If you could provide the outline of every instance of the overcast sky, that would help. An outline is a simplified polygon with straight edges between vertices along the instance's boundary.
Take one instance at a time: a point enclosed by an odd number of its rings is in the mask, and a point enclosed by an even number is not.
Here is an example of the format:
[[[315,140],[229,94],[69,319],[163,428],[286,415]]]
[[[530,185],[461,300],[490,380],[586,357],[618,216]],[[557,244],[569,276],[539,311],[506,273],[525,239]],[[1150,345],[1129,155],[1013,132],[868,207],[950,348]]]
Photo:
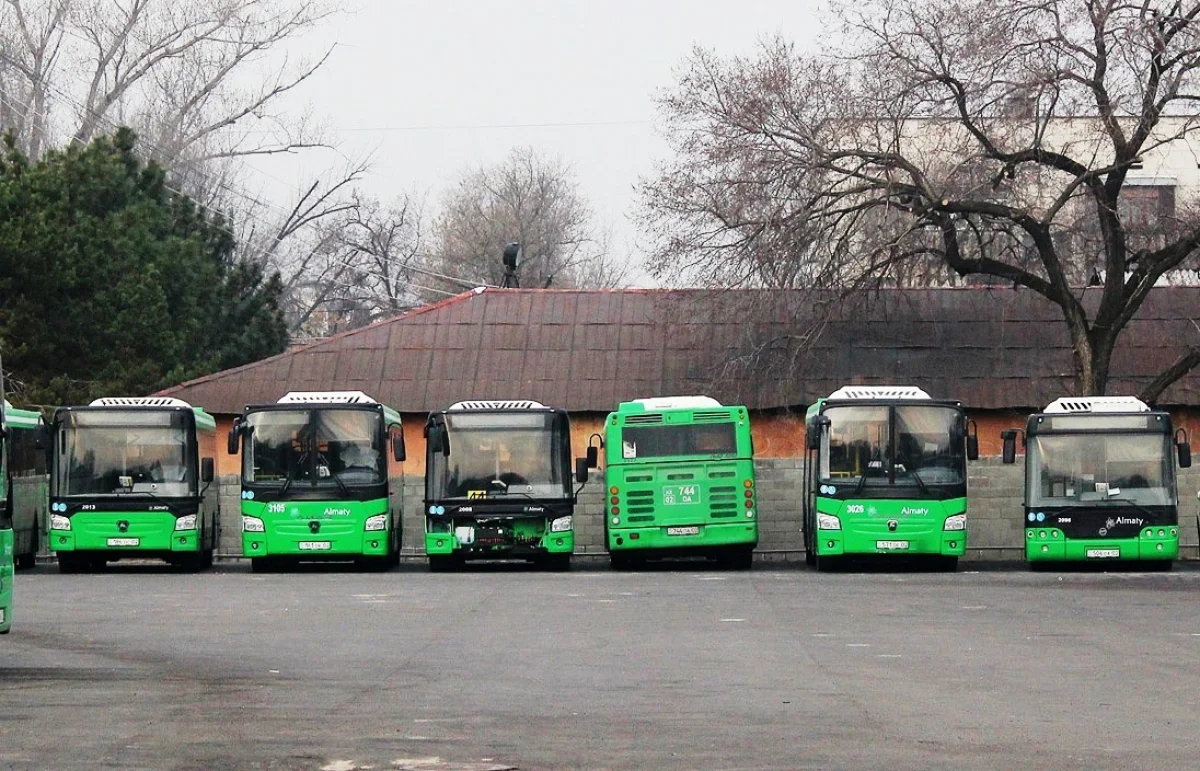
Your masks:
[[[468,166],[499,161],[513,146],[528,145],[561,157],[575,168],[582,189],[602,221],[612,226],[616,250],[637,252],[636,231],[628,219],[634,204],[633,187],[667,151],[655,130],[654,93],[672,83],[673,72],[695,44],[729,55],[751,53],[759,40],[780,33],[806,46],[818,37],[817,0],[641,0],[574,2],[567,0],[490,0],[462,1],[358,0],[357,10],[343,15],[294,48],[310,55],[335,42],[335,54],[301,94],[317,114],[326,118],[343,154],[355,158],[370,154],[374,161],[366,188],[385,201],[405,191],[429,192],[432,200]],[[298,160],[254,161],[268,189],[327,168],[336,158],[326,154],[311,154]],[[642,274],[634,283],[645,284],[650,280]]]

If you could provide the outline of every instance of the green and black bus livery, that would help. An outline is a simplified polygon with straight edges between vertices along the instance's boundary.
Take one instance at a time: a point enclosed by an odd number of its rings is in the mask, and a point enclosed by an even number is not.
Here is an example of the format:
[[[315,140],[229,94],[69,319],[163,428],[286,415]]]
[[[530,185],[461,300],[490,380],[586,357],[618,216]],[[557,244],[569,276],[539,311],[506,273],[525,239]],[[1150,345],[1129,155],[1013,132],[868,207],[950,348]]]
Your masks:
[[[1179,550],[1179,532],[1176,469],[1191,466],[1190,446],[1183,429],[1174,432],[1169,414],[1154,410],[1134,397],[1078,397],[1059,399],[1028,419],[1025,435],[1026,444],[1024,514],[1026,558],[1035,569],[1059,562],[1145,561],[1148,568],[1169,569]],[[1015,463],[1017,430],[1003,432],[1004,463]]]
[[[243,554],[250,558],[253,571],[287,561],[353,559],[362,566],[383,569],[399,563],[401,544],[401,500],[398,487],[393,491],[388,472],[388,450],[398,463],[405,459],[400,414],[360,391],[290,392],[273,404],[247,406],[229,434],[228,452],[235,455],[242,444],[241,506]]]
[[[966,547],[967,460],[978,457],[977,438],[958,401],[935,401],[921,389],[907,386],[846,386],[812,405],[807,412],[803,531],[807,563],[828,570],[848,555],[915,555],[942,569],[954,570]]]
[[[14,541],[9,473],[9,404],[3,400],[3,373],[0,369],[0,412],[0,634],[8,634],[11,630],[13,606],[13,586],[15,569],[14,560]]]
[[[567,570],[575,547],[573,517],[578,491],[573,488],[569,420],[566,411],[527,400],[459,401],[446,410],[431,413],[426,424],[425,545],[431,571],[459,567],[465,560],[493,559],[523,559],[550,569]],[[595,457],[577,459],[574,481],[584,484]]]
[[[34,567],[43,528],[47,522],[49,481],[46,452],[46,426],[39,412],[15,408],[5,400],[3,406],[6,428],[6,486],[0,497],[0,505],[4,506],[11,521],[13,557],[16,568],[22,569]]]
[[[625,568],[650,558],[689,556],[716,558],[741,568],[750,568],[758,538],[758,516],[750,423],[745,406],[724,406],[707,396],[649,398],[619,404],[617,411],[607,416],[605,430],[606,464],[605,538],[613,567]]]
[[[99,568],[111,560],[157,558],[192,570],[211,565],[218,538],[218,507],[216,490],[212,487],[216,449],[215,421],[207,412],[177,399],[161,397],[130,398],[118,397],[97,399],[87,406],[59,408],[54,414],[51,430],[52,457],[51,462],[49,548],[57,557],[60,570],[66,573]]]

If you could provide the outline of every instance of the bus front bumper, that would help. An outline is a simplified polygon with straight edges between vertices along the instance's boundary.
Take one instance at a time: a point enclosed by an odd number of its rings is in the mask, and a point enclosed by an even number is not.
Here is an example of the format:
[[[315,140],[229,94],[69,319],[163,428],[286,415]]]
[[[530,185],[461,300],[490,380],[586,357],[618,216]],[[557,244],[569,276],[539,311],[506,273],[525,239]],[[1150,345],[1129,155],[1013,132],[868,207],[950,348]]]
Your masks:
[[[747,522],[708,524],[689,526],[664,526],[633,528],[610,528],[608,534],[608,551],[639,550],[669,550],[741,545],[755,547],[758,541],[757,521]]]
[[[93,513],[78,513],[71,517],[71,530],[50,529],[48,539],[48,546],[52,552],[70,552],[79,551],[138,554],[144,552],[198,552],[200,547],[199,534],[197,529],[175,530],[176,517],[168,512],[97,512]]]
[[[883,534],[876,532],[866,533],[844,530],[817,530],[815,536],[817,553],[822,556],[835,556],[848,554],[867,555],[893,554],[898,555],[938,555],[958,558],[965,554],[967,530],[931,531],[920,533]]]
[[[243,556],[252,558],[261,557],[288,557],[310,559],[386,556],[392,531],[388,530],[366,531],[349,534],[330,534],[318,533],[302,537],[260,532],[242,532]]]
[[[1174,560],[1178,558],[1179,548],[1178,525],[1148,528],[1138,537],[1121,538],[1067,539],[1058,528],[1026,528],[1026,556],[1028,561],[1066,561],[1099,562],[1114,560]],[[1163,536],[1158,535],[1159,530],[1163,530]]]
[[[425,537],[426,555],[443,555],[458,554],[466,557],[479,559],[536,556],[540,554],[572,554],[574,550],[574,530],[567,530],[544,534],[539,544],[508,544],[491,546],[463,545],[452,532],[426,532]]]

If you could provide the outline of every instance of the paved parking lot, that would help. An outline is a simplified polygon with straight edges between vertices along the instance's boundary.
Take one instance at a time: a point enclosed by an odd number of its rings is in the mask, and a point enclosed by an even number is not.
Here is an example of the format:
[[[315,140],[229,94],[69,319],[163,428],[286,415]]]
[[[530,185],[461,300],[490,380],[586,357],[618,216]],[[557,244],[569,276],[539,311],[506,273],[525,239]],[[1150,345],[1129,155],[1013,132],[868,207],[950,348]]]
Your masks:
[[[327,769],[818,769],[1195,769],[1200,752],[1200,572],[1035,574],[1015,569],[940,575],[877,572],[824,575],[789,565],[739,573],[682,568],[630,574],[585,566],[563,575],[504,568],[435,576],[412,564],[387,574],[360,574],[335,568],[253,576],[243,564],[229,564],[200,575],[180,575],[158,567],[118,566],[100,575],[60,576],[47,566],[18,576],[16,626],[0,643],[0,769]]]

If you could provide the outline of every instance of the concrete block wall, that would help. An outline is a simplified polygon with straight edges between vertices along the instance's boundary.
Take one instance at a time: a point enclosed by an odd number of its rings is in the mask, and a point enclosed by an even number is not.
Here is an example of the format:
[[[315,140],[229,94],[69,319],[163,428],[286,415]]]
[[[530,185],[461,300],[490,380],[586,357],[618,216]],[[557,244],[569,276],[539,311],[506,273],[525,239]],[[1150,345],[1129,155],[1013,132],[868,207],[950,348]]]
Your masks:
[[[968,559],[1023,559],[1023,525],[1022,521],[1023,465],[1004,466],[998,458],[988,458],[969,464]],[[760,537],[759,551],[765,558],[800,559],[803,552],[801,529],[804,460],[800,458],[756,459]],[[576,555],[603,555],[606,551],[604,542],[605,490],[603,472],[598,473],[583,487],[575,513]],[[411,557],[424,554],[424,477],[406,475],[395,489],[403,511],[403,552]],[[1197,516],[1200,509],[1196,496],[1200,486],[1200,464],[1181,473],[1179,483],[1182,553],[1185,558],[1197,558]],[[220,554],[227,556],[241,556],[240,517],[240,490],[237,476],[223,476],[219,479],[222,522]]]

